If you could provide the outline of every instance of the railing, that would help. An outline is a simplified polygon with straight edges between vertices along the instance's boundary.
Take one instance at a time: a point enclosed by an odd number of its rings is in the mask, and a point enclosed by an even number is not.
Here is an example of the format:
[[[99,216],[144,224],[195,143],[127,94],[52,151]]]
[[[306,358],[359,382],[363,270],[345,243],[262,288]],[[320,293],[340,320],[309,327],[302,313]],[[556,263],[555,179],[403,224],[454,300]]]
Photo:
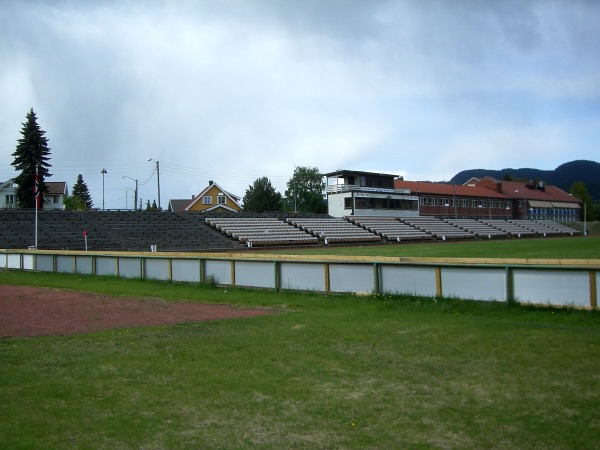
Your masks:
[[[359,294],[403,294],[419,296],[457,298],[484,301],[515,302],[591,308],[596,308],[600,285],[600,260],[558,260],[391,258],[273,255],[245,254],[215,254],[135,253],[14,250],[0,250],[0,269],[25,270],[48,272],[114,276],[196,283],[216,282],[221,285],[328,292],[347,292]]]
[[[372,192],[387,193],[404,194],[409,195],[411,190],[405,189],[398,189],[370,187],[362,187],[357,185],[341,184],[334,185],[330,185],[326,186],[326,194],[333,194],[349,192],[355,191]]]

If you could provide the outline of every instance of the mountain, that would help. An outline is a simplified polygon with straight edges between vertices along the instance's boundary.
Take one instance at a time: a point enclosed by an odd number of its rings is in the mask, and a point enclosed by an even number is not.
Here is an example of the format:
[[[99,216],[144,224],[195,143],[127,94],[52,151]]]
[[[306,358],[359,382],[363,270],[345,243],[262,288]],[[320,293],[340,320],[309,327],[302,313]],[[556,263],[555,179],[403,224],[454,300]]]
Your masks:
[[[509,176],[515,180],[533,180],[544,181],[546,184],[553,185],[569,193],[572,183],[580,181],[584,183],[590,194],[594,202],[600,202],[600,163],[586,160],[575,160],[561,165],[553,170],[543,170],[531,168],[521,168],[517,169],[509,168],[499,170],[477,169],[464,170],[455,175],[451,180],[451,183],[462,184],[472,178],[492,177],[499,180],[503,180],[505,176]]]

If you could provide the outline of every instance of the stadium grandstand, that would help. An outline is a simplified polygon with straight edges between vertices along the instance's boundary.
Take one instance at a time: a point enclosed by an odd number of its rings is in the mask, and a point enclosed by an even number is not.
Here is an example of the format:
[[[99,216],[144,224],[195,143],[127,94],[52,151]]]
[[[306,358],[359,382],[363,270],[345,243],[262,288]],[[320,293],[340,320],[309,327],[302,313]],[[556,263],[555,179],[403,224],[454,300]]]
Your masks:
[[[479,221],[472,219],[444,219],[428,216],[398,218],[365,216],[337,218],[325,215],[276,212],[259,214],[246,212],[212,215],[205,213],[186,212],[178,213],[138,211],[85,211],[41,210],[38,214],[38,250],[134,251],[170,251],[177,252],[238,251],[253,247],[272,247],[306,245],[374,244],[431,240],[440,240],[572,236],[580,232],[566,225],[550,221],[483,219]],[[32,247],[34,243],[34,210],[0,209],[0,249],[20,249]]]
[[[90,211],[40,210],[37,231],[37,249],[53,249],[113,251],[234,251],[252,247],[272,247],[301,245],[366,244],[438,240],[573,236],[580,233],[566,224],[578,221],[581,201],[555,187],[533,182],[498,181],[491,178],[469,180],[465,185],[406,181],[392,174],[340,170],[325,174],[328,214],[308,214],[285,212],[252,213],[236,209],[238,197],[225,191],[212,180],[200,194],[177,205],[174,199],[170,204],[170,211]],[[19,249],[31,247],[34,243],[34,210],[15,209],[12,203],[0,211],[0,248]],[[192,205],[205,208],[201,211],[192,211]]]

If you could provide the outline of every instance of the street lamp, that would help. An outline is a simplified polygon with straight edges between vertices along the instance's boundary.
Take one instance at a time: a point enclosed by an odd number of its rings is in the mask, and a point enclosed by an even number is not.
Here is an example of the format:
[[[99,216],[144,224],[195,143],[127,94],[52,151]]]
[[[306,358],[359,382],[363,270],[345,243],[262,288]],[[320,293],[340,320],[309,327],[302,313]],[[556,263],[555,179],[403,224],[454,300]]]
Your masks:
[[[134,211],[137,210],[138,192],[138,180],[136,179],[134,179],[128,176],[124,176],[122,177],[123,179],[127,178],[133,181],[135,181],[135,196]]]
[[[103,188],[102,189],[102,210],[106,209],[105,208],[104,196],[105,188],[104,179],[104,175],[108,173],[104,167],[101,172],[102,176],[102,184]]]
[[[587,210],[586,206],[587,206],[585,201],[583,202],[584,206],[584,236],[587,236]]]
[[[160,187],[160,180],[159,161],[157,160],[155,160],[156,164],[157,180],[158,200],[158,209],[160,212],[161,208],[161,204]],[[153,161],[153,158],[149,158],[148,161]]]

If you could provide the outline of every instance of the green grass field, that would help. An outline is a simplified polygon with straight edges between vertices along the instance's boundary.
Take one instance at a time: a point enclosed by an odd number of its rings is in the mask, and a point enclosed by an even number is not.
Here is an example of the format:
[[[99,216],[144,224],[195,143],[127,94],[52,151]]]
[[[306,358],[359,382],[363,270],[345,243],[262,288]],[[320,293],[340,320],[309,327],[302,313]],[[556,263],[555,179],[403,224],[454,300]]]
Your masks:
[[[500,304],[381,296],[362,297],[239,289],[76,275],[0,271],[0,284],[25,284],[121,295],[276,308],[278,315],[161,327],[130,328],[66,337],[0,338],[0,448],[421,448],[595,448],[600,440],[600,312]],[[503,247],[497,242],[436,245],[422,246],[422,251],[457,249],[447,257],[488,257],[488,252],[513,252],[498,256],[528,257],[530,251],[540,257],[598,258],[598,241],[588,238],[522,240]],[[337,254],[363,254],[385,247],[331,248]],[[388,246],[403,251],[411,246]]]
[[[340,246],[301,248],[276,250],[277,253],[294,254],[327,254],[352,256],[415,257],[492,258],[531,258],[554,259],[600,259],[600,236],[582,237],[512,239],[445,242],[427,242],[357,246]]]

